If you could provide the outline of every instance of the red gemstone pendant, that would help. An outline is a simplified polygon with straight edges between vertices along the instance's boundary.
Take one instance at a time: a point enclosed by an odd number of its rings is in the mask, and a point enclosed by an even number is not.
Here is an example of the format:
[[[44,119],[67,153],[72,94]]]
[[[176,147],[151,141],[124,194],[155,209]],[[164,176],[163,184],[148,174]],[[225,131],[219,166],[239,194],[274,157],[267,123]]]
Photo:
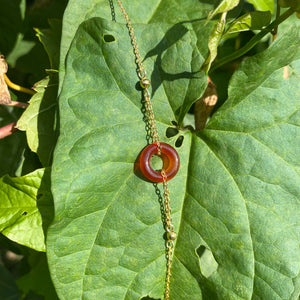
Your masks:
[[[139,167],[142,173],[146,178],[152,182],[163,182],[162,176],[160,172],[153,170],[150,163],[151,157],[158,154],[157,144],[155,143],[149,145],[144,148],[140,155],[139,162]],[[172,179],[177,173],[179,169],[180,164],[180,160],[177,151],[173,147],[168,144],[164,143],[160,143],[161,153],[160,157],[162,158],[163,162],[163,168],[165,171],[168,180]]]

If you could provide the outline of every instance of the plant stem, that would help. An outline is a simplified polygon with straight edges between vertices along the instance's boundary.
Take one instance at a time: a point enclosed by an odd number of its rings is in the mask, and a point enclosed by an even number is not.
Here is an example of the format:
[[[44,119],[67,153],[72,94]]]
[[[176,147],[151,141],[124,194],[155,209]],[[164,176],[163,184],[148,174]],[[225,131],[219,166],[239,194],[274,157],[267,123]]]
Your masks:
[[[0,128],[0,139],[1,139],[10,135],[16,131],[17,131],[17,128],[15,128],[16,122],[12,122],[14,123],[11,123],[7,125]]]
[[[9,106],[19,107],[25,109],[30,105],[27,103],[16,101],[12,101],[8,104],[5,104]]]
[[[217,63],[213,64],[213,65],[210,71],[212,71],[227,63],[236,59],[240,57],[246,53],[256,45],[265,35],[269,33],[281,23],[285,20],[295,12],[293,8],[290,8],[280,16],[277,18],[265,28],[256,35],[244,46],[237,51],[219,60]]]
[[[36,94],[34,93],[36,92],[30,89],[25,88],[14,83],[10,81],[10,79],[5,75],[7,74],[4,74],[4,78],[7,85],[11,88],[15,90],[23,92],[28,94],[32,95]]]
[[[275,26],[275,27],[272,33],[273,35],[272,41],[273,41],[277,38],[278,26],[279,25]],[[278,3],[278,0],[275,2],[277,3],[276,14],[276,19],[278,19],[280,15],[280,7]]]
[[[217,102],[218,98],[216,87],[216,86],[208,76],[208,84],[206,89],[202,97],[195,102],[194,114],[195,122],[195,127],[196,131],[204,129],[206,125],[208,117],[210,116],[214,107]]]

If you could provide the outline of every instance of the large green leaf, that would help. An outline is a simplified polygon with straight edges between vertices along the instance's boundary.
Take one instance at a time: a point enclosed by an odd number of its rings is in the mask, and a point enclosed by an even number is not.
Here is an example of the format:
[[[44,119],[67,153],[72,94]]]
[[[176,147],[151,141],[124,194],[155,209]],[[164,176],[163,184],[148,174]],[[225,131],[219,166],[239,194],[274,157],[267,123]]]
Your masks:
[[[219,263],[218,271],[210,277],[201,281],[203,287],[209,289],[213,281],[218,286],[215,287],[222,300],[231,294],[233,298],[256,299],[298,299],[300,287],[299,282],[300,259],[298,235],[299,231],[299,157],[298,153],[299,145],[299,91],[298,87],[300,67],[300,58],[299,45],[291,46],[293,41],[299,34],[299,27],[290,29],[289,34],[275,42],[269,50],[246,61],[232,78],[229,90],[229,98],[220,111],[213,117],[206,130],[195,139],[194,155],[190,159],[197,161],[204,157],[204,161],[192,165],[188,202],[191,207],[190,213],[198,208],[199,214],[187,222],[190,228],[194,229],[199,219],[210,226],[199,227],[196,231],[208,246]],[[283,79],[283,66],[290,64],[291,76],[287,79]],[[190,271],[196,268],[186,258],[184,264]],[[227,269],[226,282],[221,275]],[[223,243],[221,252],[218,242]],[[197,189],[202,186],[201,192]],[[187,234],[191,235],[188,229]]]
[[[40,169],[22,177],[11,177],[7,175],[0,178],[0,229],[1,233],[10,239],[18,243],[29,247],[39,251],[45,251],[44,232],[52,219],[52,198],[49,189],[50,180],[49,176],[50,174],[48,169]]]
[[[93,260],[102,255],[99,267],[110,278],[119,273],[117,281],[124,286],[117,289],[111,299],[117,299],[125,293],[132,280],[136,285],[140,279],[144,281],[144,287],[140,287],[142,294],[147,295],[152,282],[151,278],[158,276],[158,286],[151,293],[158,298],[163,286],[164,252],[160,211],[154,187],[135,176],[133,172],[133,165],[140,151],[146,144],[146,135],[141,108],[141,92],[135,89],[138,78],[135,72],[135,60],[126,26],[100,19],[93,19],[84,23],[79,29],[68,56],[65,83],[60,97],[61,133],[53,169],[53,192],[57,199],[57,219],[48,236],[50,268],[57,264],[63,266],[65,262],[56,251],[72,252],[76,255],[67,255],[70,261],[70,283],[63,292],[58,288],[58,293],[70,293],[76,295],[82,294],[82,290],[75,288],[71,282],[82,277],[84,272],[94,273],[93,263],[86,266],[89,255]],[[206,84],[206,77],[192,74],[199,69],[203,60],[197,50],[195,35],[189,30],[190,24],[174,26],[170,25],[153,24],[134,26],[142,55],[147,57],[144,63],[146,69],[153,79],[153,105],[161,136],[164,138],[164,132],[178,114],[183,116],[192,102],[201,95]],[[188,150],[190,135],[186,133],[185,144],[180,148],[181,158],[181,172],[174,181],[174,192],[178,197],[173,209],[180,210],[180,203],[183,199],[188,157]],[[104,257],[120,256],[124,250],[123,265],[118,267],[115,258],[108,263]],[[57,243],[63,245],[56,250],[52,247],[58,231],[62,235]],[[83,186],[91,191],[87,197],[81,198],[81,190]],[[110,43],[104,43],[104,35],[109,35],[116,40]],[[66,194],[70,195],[66,212],[60,211],[65,206]],[[57,273],[52,275],[59,281],[65,266]],[[99,288],[103,289],[103,295],[110,291],[99,282]],[[90,152],[82,158],[87,141]],[[76,239],[75,228],[85,245]],[[119,198],[122,193],[131,194],[129,203],[127,196]],[[94,247],[95,238],[99,239],[100,247]],[[135,252],[144,259],[140,261],[135,259]],[[88,217],[84,211],[84,206],[92,213]],[[107,231],[98,235],[99,226]],[[96,292],[91,281],[91,296]],[[98,189],[99,185],[108,186],[104,190]],[[80,263],[76,263],[76,268],[72,270],[73,260]],[[186,59],[180,60],[176,59],[178,54]],[[124,220],[124,210],[130,214]],[[111,236],[111,241],[107,240],[106,235]],[[114,245],[110,254],[110,243]],[[148,38],[142,38],[146,31]],[[178,107],[180,100],[183,108]],[[179,214],[175,223],[179,222]],[[107,159],[113,163],[107,164]],[[128,231],[128,225],[133,227]],[[119,232],[114,238],[114,232]]]
[[[228,100],[219,113],[215,114],[205,131],[195,134],[184,131],[184,142],[178,150],[181,162],[180,172],[170,183],[174,225],[179,235],[175,247],[171,286],[171,299],[297,299],[299,292],[300,259],[299,254],[299,159],[297,155],[299,118],[298,87],[300,67],[299,45],[292,44],[299,37],[300,27],[294,27],[285,35],[275,41],[268,50],[244,62],[231,81]],[[165,269],[165,253],[158,192],[151,184],[140,179],[134,172],[134,163],[140,151],[146,144],[146,136],[141,108],[141,92],[136,88],[137,78],[132,50],[126,27],[96,18],[83,23],[79,28],[67,57],[65,78],[60,97],[60,133],[52,171],[52,187],[55,204],[55,221],[48,231],[47,252],[52,277],[60,299],[137,299],[147,295],[157,299],[163,296]],[[152,78],[154,91],[153,106],[161,139],[174,145],[175,138],[167,139],[164,134],[171,122],[186,111],[185,99],[199,92],[189,76],[191,62],[198,64],[193,46],[193,35],[188,24],[172,26],[153,24],[134,26],[145,66]],[[281,68],[290,63],[291,76],[284,80]],[[176,77],[162,76],[160,68],[168,74],[180,74]],[[105,38],[115,41],[106,44]],[[178,109],[181,97],[182,108]]]

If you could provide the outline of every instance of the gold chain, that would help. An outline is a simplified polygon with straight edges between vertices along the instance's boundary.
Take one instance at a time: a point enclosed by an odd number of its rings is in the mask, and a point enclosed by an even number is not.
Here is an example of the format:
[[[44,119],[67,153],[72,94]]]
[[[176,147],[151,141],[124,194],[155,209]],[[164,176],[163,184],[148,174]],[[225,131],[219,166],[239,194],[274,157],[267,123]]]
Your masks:
[[[129,32],[135,56],[135,61],[137,65],[137,72],[143,91],[147,116],[150,127],[152,142],[157,144],[158,155],[161,155],[161,149],[158,132],[154,115],[153,109],[150,98],[150,94],[148,88],[150,85],[150,81],[146,77],[146,72],[143,67],[142,62],[140,55],[133,28],[130,20],[121,1],[117,0],[118,4],[125,19]],[[167,176],[164,170],[162,170],[161,173],[163,179],[164,199],[164,211],[166,238],[166,271],[165,286],[164,299],[169,300],[171,271],[173,253],[174,245],[174,241],[176,238],[176,234],[174,231],[174,227],[172,223],[170,202],[168,185],[167,182]]]
[[[127,24],[136,60],[135,61],[137,65],[137,73],[141,81],[142,87],[144,88],[144,92],[145,108],[147,112],[148,121],[150,126],[150,129],[153,143],[157,143],[158,155],[161,155],[161,150],[157,128],[153,110],[150,98],[150,94],[148,88],[150,85],[150,81],[146,79],[146,72],[143,67],[136,39],[132,25],[128,15],[125,10],[120,0],[118,0],[118,5],[119,5]]]
[[[166,272],[165,285],[165,291],[164,298],[165,300],[169,300],[170,286],[171,271],[173,252],[174,245],[174,241],[176,238],[176,234],[174,231],[174,227],[172,223],[171,211],[169,193],[169,192],[166,173],[163,169],[161,172],[163,179],[164,199],[165,217],[165,221],[166,239],[167,237],[166,244],[166,249],[167,251],[166,256],[167,262],[166,266],[167,268]]]
[[[152,139],[152,142],[157,144],[158,154],[159,156],[161,153],[161,148],[159,140],[158,132],[154,115],[153,108],[151,103],[150,96],[149,92],[147,88],[144,88],[144,92],[145,108],[147,112],[148,122],[149,122]]]

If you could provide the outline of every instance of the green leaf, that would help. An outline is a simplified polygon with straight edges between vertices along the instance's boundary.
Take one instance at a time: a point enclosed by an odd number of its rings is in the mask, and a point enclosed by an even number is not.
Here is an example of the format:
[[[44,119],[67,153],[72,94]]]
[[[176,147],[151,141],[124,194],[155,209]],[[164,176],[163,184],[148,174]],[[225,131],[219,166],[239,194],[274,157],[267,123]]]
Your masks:
[[[145,285],[139,288],[146,296],[156,276],[158,284],[151,294],[159,298],[163,286],[164,268],[164,242],[161,238],[162,234],[161,218],[154,187],[142,181],[133,174],[133,165],[140,151],[146,144],[140,92],[135,89],[138,78],[136,72],[135,60],[126,26],[97,18],[84,22],[78,30],[68,55],[65,83],[60,98],[61,125],[52,181],[54,195],[63,201],[57,201],[57,219],[48,236],[50,267],[56,265],[65,265],[65,260],[57,257],[52,247],[58,231],[62,234],[59,244],[64,245],[58,251],[71,251],[78,254],[68,256],[70,260],[69,269],[70,282],[81,278],[86,266],[88,253],[102,271],[112,280],[117,273],[116,279],[121,285],[115,292],[111,299],[118,299],[126,290],[131,281],[134,287],[142,279]],[[206,85],[206,79],[203,73],[193,75],[192,67],[199,71],[201,64],[200,55],[197,50],[195,37],[189,29],[189,24],[168,25],[158,24],[134,25],[141,55],[146,58],[143,63],[152,80],[153,106],[162,139],[166,130],[177,115],[182,118],[190,106],[202,93]],[[174,181],[175,192],[178,196],[177,211],[184,196],[184,189],[190,134],[185,133],[185,145],[179,149],[181,156],[181,172]],[[77,298],[83,292],[71,284],[64,289],[59,288],[58,293]],[[103,239],[103,245],[97,249],[92,246],[102,219],[108,230],[96,238]],[[60,211],[64,203],[66,193],[70,194],[70,207],[64,212]],[[113,261],[106,262],[104,253],[111,257],[109,246],[113,242]],[[126,249],[122,266],[117,266],[117,257]],[[84,197],[80,196],[83,185],[92,192]],[[103,35],[109,35],[116,41],[109,43],[104,43]],[[128,203],[127,196],[119,198],[118,193],[129,193],[131,199]],[[61,281],[62,269],[54,277],[54,281]],[[107,206],[111,207],[106,218],[103,209]],[[104,295],[110,288],[103,286],[103,293],[99,291],[100,295]],[[84,207],[91,211],[91,216],[85,216]],[[98,190],[98,185],[107,186],[107,190]],[[77,234],[81,235],[84,246],[76,238]],[[134,258],[136,254],[144,258],[142,262]],[[122,218],[125,209],[129,214],[126,219]],[[135,211],[140,221],[136,220],[131,210]],[[94,273],[93,266],[89,265],[89,272]],[[89,154],[84,150],[88,141]],[[92,288],[90,298],[97,292]],[[178,55],[186,59],[178,61]],[[112,164],[106,164],[107,159],[111,160]],[[72,260],[77,261],[75,269]],[[147,39],[142,38],[147,31]],[[70,183],[75,190],[70,191]],[[111,236],[111,241],[107,240],[106,236]],[[114,226],[109,229],[109,222]],[[66,212],[70,217],[65,218]],[[128,230],[130,223],[133,227]],[[75,228],[77,233],[73,236]],[[138,191],[133,193],[131,189]],[[70,238],[65,239],[68,234]]]
[[[286,33],[291,27],[293,25],[300,20],[297,19],[295,12],[293,15],[292,15],[287,19],[284,22],[280,23],[278,27],[277,36],[281,36],[281,35]]]
[[[53,285],[50,276],[46,257],[46,253],[37,253],[35,252],[29,256],[30,271],[26,274],[21,277],[17,279],[17,284],[19,288],[23,293],[23,297],[32,291],[39,295],[43,296],[43,299],[48,300],[54,300],[58,299]]]
[[[50,29],[40,29],[36,28],[37,36],[43,45],[49,57],[50,63],[52,69],[58,70],[59,66],[59,57],[60,45],[61,35],[62,25],[62,21],[58,19],[53,19],[49,20]]]
[[[233,21],[227,29],[225,34],[230,34],[243,31],[252,30],[259,30],[266,26],[270,23],[272,14],[268,11],[254,11],[244,15]]]
[[[18,9],[13,9],[9,14],[6,10],[6,7],[10,7],[13,2],[18,3],[19,6],[20,1],[12,0],[0,0],[5,3],[0,7],[5,7],[4,12],[1,8],[5,15],[0,19],[6,22],[1,26],[6,33],[6,28],[10,29],[17,24],[20,23],[16,29],[18,33],[14,43],[14,48],[11,47],[7,53],[7,61],[10,66],[18,70],[17,77],[19,78],[21,73],[26,79],[26,83],[32,85],[42,78],[46,76],[45,69],[49,69],[49,59],[41,44],[36,37],[33,28],[43,28],[46,32],[56,28],[55,26],[50,29],[46,29],[49,27],[48,20],[63,18],[62,17],[67,0],[50,0],[52,1],[36,0],[25,13],[25,6],[24,8],[25,20],[18,21]],[[14,33],[12,30],[8,30],[8,36],[13,37]],[[55,35],[59,35],[59,31],[54,33],[48,37],[52,39]],[[56,56],[59,56],[59,49],[57,48]],[[22,3],[26,4],[26,0],[22,0]],[[1,46],[0,51],[2,51]]]
[[[5,54],[9,66],[18,69],[18,77],[20,76],[20,72],[28,73],[26,77],[26,83],[28,80],[30,74],[34,81],[37,75],[38,79],[45,74],[44,70],[47,66],[47,56],[43,54],[41,45],[39,48],[38,43],[30,38],[30,34],[33,32],[31,27],[28,23],[28,10],[26,11],[26,0],[0,0],[0,26],[1,30],[0,35],[0,53]]]
[[[212,11],[208,14],[207,19],[208,20],[212,19],[215,16],[220,13],[222,13],[227,12],[231,10],[238,5],[240,1],[238,0],[222,0],[222,2]]]
[[[274,0],[248,0],[249,3],[253,4],[256,9],[260,11],[268,11],[273,12],[274,8]]]
[[[228,243],[228,250],[221,254],[219,248],[215,243],[216,236],[206,227],[198,232],[208,245],[216,245],[215,250],[210,246],[216,260],[222,262],[222,268],[211,278],[207,278],[205,283],[208,287],[212,281],[219,282],[220,293],[226,293],[224,283],[219,276],[226,268],[232,272],[232,279],[227,278],[228,284],[237,282],[234,292],[241,296],[241,291],[248,292],[247,300],[252,294],[259,299],[296,299],[299,295],[291,297],[295,289],[299,291],[299,275],[300,265],[294,261],[300,261],[297,237],[297,224],[299,217],[299,185],[300,181],[298,169],[299,161],[298,149],[299,145],[299,92],[298,85],[300,73],[300,59],[299,44],[293,44],[300,31],[299,26],[289,30],[289,34],[275,41],[268,50],[246,61],[234,75],[230,83],[229,98],[209,122],[208,129],[201,134],[197,140],[199,145],[194,158],[206,156],[206,167],[201,171],[199,164],[193,165],[192,178],[197,178],[206,190],[205,194],[198,193],[194,187],[188,202],[194,202],[204,208],[199,218],[220,234],[219,227],[212,225],[222,220],[221,228],[230,231],[219,240]],[[213,169],[217,181],[221,172],[225,172],[222,181],[226,188],[215,194],[216,198],[208,200],[214,189],[212,178],[207,174]],[[283,67],[289,63],[290,75],[288,79],[283,79]],[[241,218],[238,227],[234,227],[230,220],[236,221]],[[233,278],[238,274],[242,275],[239,280]],[[208,147],[204,150],[203,140]],[[247,289],[241,288],[241,281]],[[216,205],[220,207],[220,217]],[[236,270],[231,269],[230,265],[234,265]],[[195,223],[189,222],[193,229]],[[241,257],[235,257],[239,252]],[[197,180],[191,186],[195,186]]]
[[[32,172],[37,169],[44,167],[42,166],[37,154],[31,151],[26,142],[26,136],[24,140],[25,140],[26,146],[22,154],[22,155],[19,166],[14,175],[17,176],[22,176]]]
[[[219,43],[221,39],[225,28],[227,12],[223,12],[221,16],[219,21],[214,27],[210,35],[208,43],[209,52],[208,56],[203,65],[203,68],[207,74],[212,64],[212,63],[215,59],[217,55],[217,51]]]
[[[26,132],[27,141],[29,146],[32,151],[38,154],[39,158],[43,165],[45,167],[50,165],[56,140],[55,127],[56,103],[57,91],[58,85],[57,72],[52,72],[50,75],[50,80],[48,77],[42,80],[35,85],[36,94],[32,96],[29,102],[29,107],[26,109],[17,123],[17,128]]]
[[[156,115],[157,120],[168,119],[170,125],[172,120],[177,120],[180,125],[185,115],[191,106],[202,94],[206,86],[206,78],[204,72],[199,72],[203,59],[197,48],[197,39],[192,29],[191,24],[187,24],[165,25],[139,26],[136,33],[142,58],[145,57],[144,66],[148,73],[151,74],[153,105],[160,108]],[[109,74],[118,69],[117,73],[121,81],[119,89],[122,91],[122,85],[127,84],[128,75],[134,87],[138,79],[135,73],[127,74],[127,70],[135,70],[136,68],[134,55],[132,53],[132,46],[128,37],[128,31],[125,25],[112,22],[103,22],[98,25],[93,21],[81,29],[84,35],[90,42],[87,46],[79,49],[79,52],[86,67],[95,69],[96,57],[93,62],[85,55],[84,51],[89,52],[92,45],[91,36],[101,34],[97,40],[97,51],[102,51],[105,58],[98,67],[99,73],[103,70]],[[84,76],[85,71],[81,70],[83,74],[81,80],[84,87],[89,85],[90,77]],[[105,35],[111,35],[116,40],[111,43],[107,43],[103,40]],[[136,91],[126,91],[127,97],[136,96]],[[188,58],[183,60],[177,60],[177,53]],[[149,30],[149,32],[146,40],[143,36],[143,30]],[[203,22],[195,22],[194,26],[202,26]],[[86,118],[84,110],[79,114]],[[90,106],[91,102],[87,103],[82,97],[83,102]],[[139,98],[135,100],[137,105],[139,105]],[[99,26],[105,27],[99,32]],[[95,106],[97,106],[99,100],[96,100]],[[166,103],[161,107],[163,101]],[[156,80],[159,76],[160,81]],[[71,87],[70,92],[74,89]]]
[[[179,22],[205,18],[207,14],[214,6],[219,1],[215,0],[208,1],[204,0],[179,0],[175,1],[149,0],[147,2],[137,1],[134,2],[126,0],[122,1],[127,12],[131,19],[132,23],[166,23],[175,24]],[[118,5],[112,1],[102,0],[88,0],[84,1],[78,0],[70,0],[64,14],[64,18],[62,34],[62,38],[60,56],[60,68],[59,91],[60,93],[63,81],[65,69],[65,62],[66,56],[79,25],[84,21],[93,17],[102,17],[102,18],[115,20],[119,23],[125,23],[125,19],[122,14]]]
[[[20,294],[18,290],[17,286],[14,279],[12,275],[4,266],[5,265],[0,264],[0,294],[2,299],[17,300],[21,299],[20,298]]]
[[[52,198],[49,190],[50,180],[50,170],[39,169],[23,177],[11,177],[7,175],[0,178],[0,209],[0,229],[1,233],[10,239],[18,243],[29,247],[39,251],[45,251],[44,232],[52,219]]]
[[[267,26],[254,36],[242,47],[230,54],[226,56],[221,58],[213,65],[212,70],[214,70],[227,63],[241,57],[241,56],[245,54],[249,51],[262,40],[265,36],[273,31],[276,27],[287,19],[293,14],[294,14],[294,10],[291,8],[287,10]]]
[[[179,173],[169,184],[173,222],[178,234],[174,252],[170,299],[180,300],[185,299],[297,299],[295,292],[299,287],[300,262],[298,233],[299,211],[299,138],[299,106],[300,48],[296,43],[300,28],[295,26],[286,34],[276,40],[268,50],[244,62],[231,81],[228,99],[220,111],[213,116],[206,130],[196,134],[183,130],[184,142],[178,150],[181,163]],[[51,185],[55,203],[55,219],[48,232],[47,253],[51,273],[59,298],[86,299],[137,299],[148,296],[157,299],[163,297],[165,274],[165,247],[158,191],[153,185],[140,179],[134,172],[134,164],[139,153],[147,143],[139,90],[135,89],[137,83],[136,68],[126,27],[100,19],[92,19],[80,25],[66,59],[66,74],[60,97],[60,135],[55,153]],[[194,57],[193,35],[186,23],[169,27],[161,24],[134,25],[140,51],[155,91],[152,100],[161,140],[174,146],[176,137],[166,139],[165,134],[172,121],[184,111],[178,112],[180,86],[192,79],[184,77]],[[284,80],[282,67],[290,63],[290,77]],[[157,70],[157,64],[164,72],[181,75],[177,77],[164,77]],[[185,94],[196,93],[194,87],[190,82],[184,90]],[[114,42],[104,43],[104,34],[114,38]],[[173,78],[167,89],[166,78]],[[182,104],[186,96],[181,96]]]

